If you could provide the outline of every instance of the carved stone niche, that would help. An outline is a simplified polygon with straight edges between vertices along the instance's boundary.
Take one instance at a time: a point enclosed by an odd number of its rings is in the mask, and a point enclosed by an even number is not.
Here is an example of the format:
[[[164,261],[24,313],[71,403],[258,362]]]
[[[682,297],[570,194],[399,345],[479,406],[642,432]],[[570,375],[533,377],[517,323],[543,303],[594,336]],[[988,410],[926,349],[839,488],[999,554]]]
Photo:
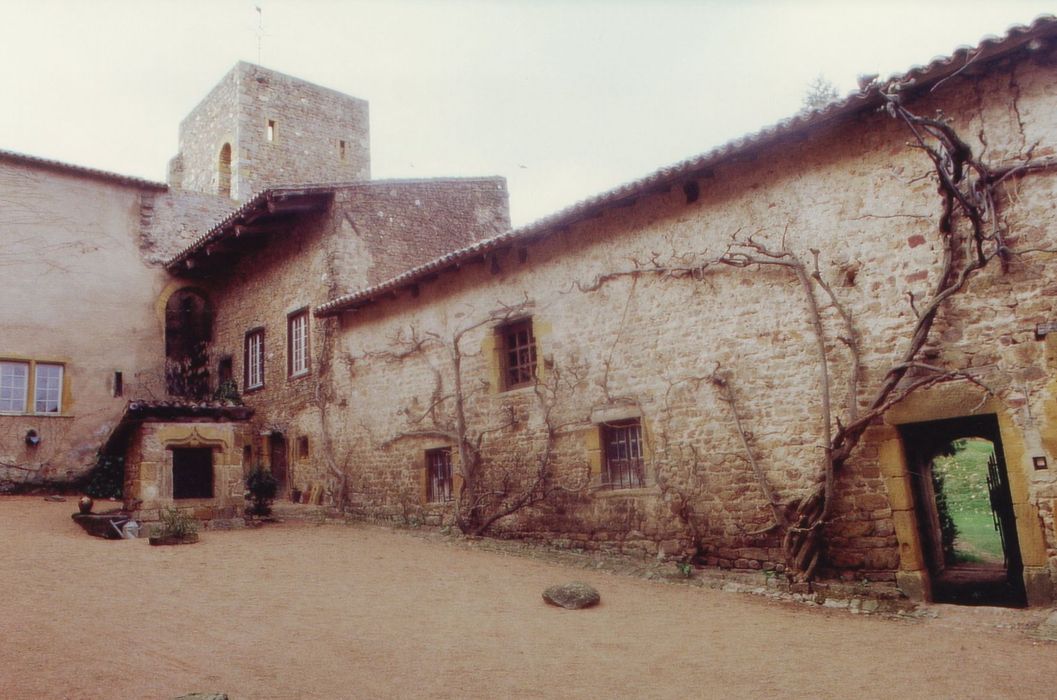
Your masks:
[[[125,453],[125,494],[126,508],[134,512],[140,520],[157,520],[160,511],[172,506],[189,510],[199,520],[226,519],[241,517],[244,504],[243,463],[243,447],[247,442],[247,424],[242,422],[212,421],[190,422],[185,419],[180,421],[143,421],[130,432]]]

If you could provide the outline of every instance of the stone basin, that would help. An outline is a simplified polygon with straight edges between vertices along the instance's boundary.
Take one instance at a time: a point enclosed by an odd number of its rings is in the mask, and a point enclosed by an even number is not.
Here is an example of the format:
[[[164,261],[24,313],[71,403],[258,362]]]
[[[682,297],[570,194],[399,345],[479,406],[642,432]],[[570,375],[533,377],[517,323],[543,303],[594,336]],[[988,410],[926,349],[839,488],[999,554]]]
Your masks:
[[[129,513],[119,510],[103,513],[76,513],[71,516],[73,520],[91,535],[108,539],[122,539],[121,527],[132,518]]]

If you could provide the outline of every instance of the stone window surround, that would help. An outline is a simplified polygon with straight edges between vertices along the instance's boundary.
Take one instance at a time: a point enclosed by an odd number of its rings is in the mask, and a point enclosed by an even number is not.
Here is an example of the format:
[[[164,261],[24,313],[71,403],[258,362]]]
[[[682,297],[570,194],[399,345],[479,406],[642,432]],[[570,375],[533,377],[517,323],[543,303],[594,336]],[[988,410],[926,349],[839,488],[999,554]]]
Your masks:
[[[592,425],[584,434],[585,448],[591,476],[590,490],[593,496],[597,498],[655,496],[660,494],[653,477],[651,465],[652,461],[651,434],[648,423],[639,407],[635,405],[625,404],[595,406],[592,410],[590,418]],[[633,421],[638,422],[641,430],[641,446],[643,469],[643,485],[633,487],[613,488],[604,482],[605,458],[604,444],[606,426],[626,424]]]
[[[0,357],[0,366],[21,366],[25,367],[24,381],[21,387],[22,391],[22,406],[21,410],[0,409],[0,415],[64,416],[63,409],[68,403],[66,363],[58,361],[16,357]],[[43,367],[57,367],[59,371],[57,393],[54,397],[44,396],[43,400],[47,401],[54,400],[54,410],[37,410],[38,405],[42,399],[41,389],[49,389],[41,386],[40,369]],[[5,381],[0,377],[0,384]]]
[[[508,320],[494,328],[495,344],[498,353],[499,391],[504,392],[530,386],[538,375],[539,363],[538,365],[539,349],[532,315]],[[511,353],[518,353],[517,363],[512,364],[510,360]],[[527,332],[523,343],[517,336]],[[523,358],[521,353],[527,353]]]
[[[643,448],[643,432],[641,422],[637,417],[618,421],[606,422],[598,426],[601,434],[602,463],[601,486],[606,489],[615,490],[641,489],[646,486],[645,471],[645,452]]]
[[[264,326],[258,326],[246,331],[244,338],[244,392],[250,392],[259,390],[265,387],[265,346],[266,334]]]

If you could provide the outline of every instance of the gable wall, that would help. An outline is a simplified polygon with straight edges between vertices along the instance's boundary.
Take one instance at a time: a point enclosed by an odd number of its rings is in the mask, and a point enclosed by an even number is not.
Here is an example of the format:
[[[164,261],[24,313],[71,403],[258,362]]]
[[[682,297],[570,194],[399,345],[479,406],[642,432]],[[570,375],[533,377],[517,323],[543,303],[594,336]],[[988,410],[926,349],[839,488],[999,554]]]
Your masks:
[[[20,465],[20,469],[0,467],[0,483],[70,481],[82,475],[95,461],[95,452],[119,417],[129,396],[163,396],[163,317],[154,304],[168,280],[163,270],[143,262],[140,247],[141,192],[135,188],[0,160],[0,265],[3,269],[4,293],[0,301],[0,359],[55,362],[65,365],[64,401],[60,415],[0,415],[0,463]],[[122,371],[125,396],[113,397],[113,372]],[[27,447],[23,436],[32,428],[42,437],[38,447]]]

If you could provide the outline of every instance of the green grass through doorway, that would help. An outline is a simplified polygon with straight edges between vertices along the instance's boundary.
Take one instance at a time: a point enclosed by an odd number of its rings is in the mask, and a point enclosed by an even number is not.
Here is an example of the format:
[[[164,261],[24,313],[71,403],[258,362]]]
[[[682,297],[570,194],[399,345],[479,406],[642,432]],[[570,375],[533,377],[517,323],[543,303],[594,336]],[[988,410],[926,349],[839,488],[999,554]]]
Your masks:
[[[980,439],[961,439],[954,442],[955,453],[948,457],[936,457],[933,468],[944,476],[944,488],[949,512],[957,528],[958,534],[955,540],[955,556],[957,561],[999,563],[1004,560],[1000,535],[995,529],[988,493],[987,480],[987,463],[993,451],[992,442]]]

